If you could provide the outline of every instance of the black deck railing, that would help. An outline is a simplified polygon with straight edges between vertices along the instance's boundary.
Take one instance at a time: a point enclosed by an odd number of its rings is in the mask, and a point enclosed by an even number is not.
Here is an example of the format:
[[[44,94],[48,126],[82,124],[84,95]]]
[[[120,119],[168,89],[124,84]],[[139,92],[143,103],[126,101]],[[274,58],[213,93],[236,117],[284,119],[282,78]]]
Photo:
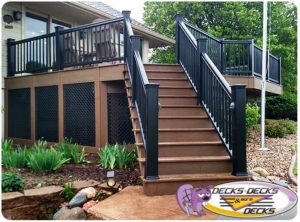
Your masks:
[[[184,69],[189,79],[193,85],[198,97],[199,104],[203,105],[226,149],[233,161],[233,175],[247,175],[246,162],[245,112],[246,100],[246,85],[235,85],[230,87],[219,70],[221,64],[219,63],[221,56],[218,57],[213,54],[216,50],[220,52],[221,48],[216,47],[216,41],[210,40],[205,36],[201,36],[197,41],[190,31],[183,19],[182,15],[177,15],[176,20],[176,53],[177,61]],[[214,60],[209,57],[211,53]],[[218,63],[218,68],[214,62]]]
[[[206,38],[207,40],[207,53],[218,69],[225,75],[234,75],[253,76],[262,77],[262,49],[254,43],[253,39],[249,40],[226,40],[222,38],[217,38],[185,21],[184,22],[186,27],[195,39]],[[274,83],[281,84],[281,58],[273,55],[268,52],[267,53],[267,74],[266,79]]]
[[[140,53],[140,44],[141,40],[139,36],[134,36],[132,30],[130,21],[129,12],[123,12],[125,24],[125,33],[124,37],[125,43],[125,59],[128,69],[130,79],[132,86],[132,103],[135,105],[139,122],[141,133],[146,155],[145,178],[149,180],[154,179],[158,179],[158,108],[159,110],[158,101],[158,84],[149,83],[141,58]]]
[[[123,41],[124,25],[124,17],[113,19],[93,23],[68,29],[64,29],[61,27],[56,27],[56,31],[53,33],[43,35],[18,41],[11,39],[8,40],[8,77],[18,73],[30,73],[45,72],[53,70],[60,70],[69,67],[88,65],[105,62],[118,61],[124,60],[124,45]]]

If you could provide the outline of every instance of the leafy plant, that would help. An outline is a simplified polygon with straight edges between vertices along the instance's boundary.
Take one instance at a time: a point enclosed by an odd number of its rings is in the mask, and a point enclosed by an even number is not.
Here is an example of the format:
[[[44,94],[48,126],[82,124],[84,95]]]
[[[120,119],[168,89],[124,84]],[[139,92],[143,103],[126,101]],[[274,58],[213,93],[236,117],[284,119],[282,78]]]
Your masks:
[[[83,158],[86,156],[85,149],[84,147],[80,153],[79,150],[79,145],[77,144],[71,144],[71,140],[69,140],[66,138],[60,143],[59,143],[56,145],[59,151],[60,152],[61,152],[64,158],[69,158],[71,163],[78,163],[89,162]]]
[[[13,144],[13,140],[11,139],[6,139],[2,142],[2,146],[1,149],[2,147],[2,152],[5,151],[11,151],[12,149]]]
[[[120,149],[120,147],[118,143],[114,144],[116,145],[111,145],[107,144],[102,148],[99,150],[98,154],[100,158],[100,165],[104,168],[114,169],[116,167],[122,169],[122,168],[126,168],[130,164],[136,160],[137,154],[136,148],[130,151],[127,148],[125,144],[124,144],[122,149]]]
[[[98,191],[93,199],[93,200],[97,201],[101,201],[112,195],[112,192],[106,191],[108,192]]]
[[[255,103],[247,103],[246,106],[246,135],[247,141],[250,135],[251,129],[252,129],[256,126],[257,122],[258,121],[260,117],[259,110],[259,106]]]
[[[61,153],[57,151],[52,147],[48,149],[39,148],[34,151],[36,152],[31,152],[28,157],[28,163],[29,167],[33,169],[34,171],[38,173],[49,172],[55,170],[56,170],[62,166],[62,164],[63,164],[69,161],[69,159],[63,157]]]
[[[20,191],[24,190],[24,184],[22,180],[22,178],[19,174],[10,172],[6,172],[2,174],[2,191],[3,193],[16,191]]]
[[[2,155],[4,155],[2,161],[3,164],[7,169],[12,168],[23,168],[27,167],[28,163],[28,156],[30,152],[25,146],[23,150],[20,146],[17,150],[8,152],[7,151]]]
[[[276,138],[278,137],[280,138],[284,138],[286,136],[287,132],[286,128],[285,128],[281,126],[277,123],[272,123],[274,124],[266,125],[265,132],[265,133],[267,136]]]
[[[69,183],[65,183],[64,185],[64,189],[61,192],[60,194],[68,201],[69,201],[76,195],[76,191],[73,187],[73,182]]]

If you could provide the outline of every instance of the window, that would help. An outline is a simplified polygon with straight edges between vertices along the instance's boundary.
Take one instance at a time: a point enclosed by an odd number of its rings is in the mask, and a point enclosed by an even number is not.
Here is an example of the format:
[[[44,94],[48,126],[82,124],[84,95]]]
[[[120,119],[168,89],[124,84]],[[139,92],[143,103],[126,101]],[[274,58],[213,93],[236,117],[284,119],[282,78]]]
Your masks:
[[[29,38],[45,34],[47,34],[47,27],[48,19],[40,16],[29,13],[26,13],[25,30],[25,37],[28,38]]]

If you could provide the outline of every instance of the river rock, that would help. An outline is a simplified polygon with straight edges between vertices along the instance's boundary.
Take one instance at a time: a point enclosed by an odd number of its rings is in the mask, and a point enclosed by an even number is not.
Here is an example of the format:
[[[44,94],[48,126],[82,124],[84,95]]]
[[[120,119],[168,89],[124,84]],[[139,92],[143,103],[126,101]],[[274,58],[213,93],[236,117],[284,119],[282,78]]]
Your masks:
[[[57,220],[57,218],[61,213],[63,211],[69,208],[65,207],[63,207],[59,209],[53,216],[53,220]]]
[[[83,210],[87,212],[89,208],[90,208],[97,204],[97,202],[93,200],[87,202],[83,205],[82,209],[83,207]]]
[[[86,215],[83,209],[79,207],[75,207],[70,209],[67,208],[63,209],[59,215],[57,216],[57,220],[84,220],[86,219]]]
[[[90,187],[82,189],[79,193],[84,193],[88,199],[91,199],[95,197],[96,195],[96,189],[92,187]]]
[[[71,200],[68,205],[71,208],[76,207],[80,207],[85,203],[87,202],[87,198],[85,193],[77,193]]]
[[[265,177],[269,176],[270,174],[264,169],[260,167],[257,167],[252,170],[252,171],[259,174],[260,176]]]

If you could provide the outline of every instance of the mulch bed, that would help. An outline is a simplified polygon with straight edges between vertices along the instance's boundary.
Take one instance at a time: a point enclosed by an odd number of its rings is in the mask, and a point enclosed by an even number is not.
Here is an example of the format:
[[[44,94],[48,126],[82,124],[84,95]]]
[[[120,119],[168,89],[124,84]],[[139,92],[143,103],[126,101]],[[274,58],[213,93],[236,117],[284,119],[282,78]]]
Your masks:
[[[106,182],[107,178],[107,171],[112,171],[107,169],[101,168],[99,165],[99,156],[96,154],[87,154],[85,159],[92,162],[90,163],[73,164],[71,163],[63,164],[58,170],[48,173],[38,174],[34,172],[29,168],[19,169],[10,169],[8,170],[2,167],[2,172],[14,172],[19,173],[22,177],[25,185],[25,189],[30,189],[54,185],[58,186],[62,186],[68,182],[84,180],[93,180],[101,182]],[[125,169],[114,169],[114,179],[119,183],[121,188],[131,185],[141,185],[139,165],[135,162]]]

